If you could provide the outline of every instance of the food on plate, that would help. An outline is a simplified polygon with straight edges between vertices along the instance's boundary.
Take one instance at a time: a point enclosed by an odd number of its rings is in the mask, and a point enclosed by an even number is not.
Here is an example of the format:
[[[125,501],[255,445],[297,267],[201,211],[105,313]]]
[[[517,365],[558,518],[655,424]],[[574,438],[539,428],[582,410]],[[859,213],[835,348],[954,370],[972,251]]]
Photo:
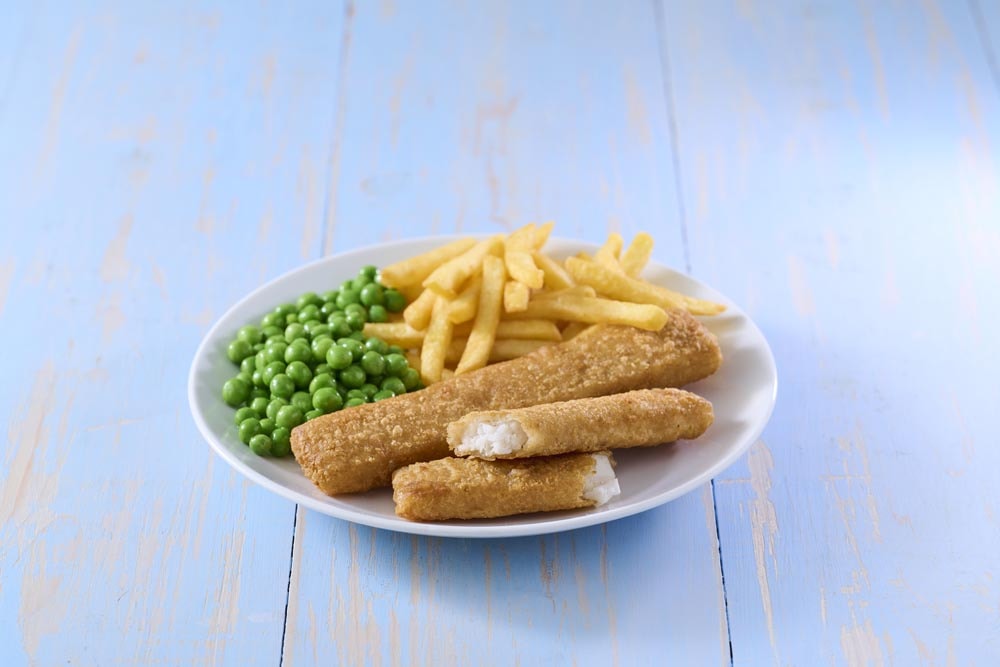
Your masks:
[[[609,449],[652,446],[683,439],[694,439],[704,433],[713,421],[712,406],[708,401],[692,393],[676,388],[637,390],[619,394],[538,405],[509,410],[473,412],[448,425],[447,436],[449,446],[455,456],[469,456],[491,460],[544,456]]]
[[[368,323],[386,325],[390,314],[402,312],[406,302],[402,293],[378,282],[376,267],[369,266],[361,269],[356,278],[344,282],[338,289],[320,295],[310,292],[302,295],[294,302],[280,305],[263,317],[259,326],[249,325],[242,327],[227,348],[227,357],[240,368],[237,376],[226,381],[222,389],[222,400],[236,409],[234,417],[239,439],[257,455],[282,457],[290,453],[290,433],[297,425],[322,415],[415,390],[422,386],[418,372],[408,364],[403,349],[362,332]],[[455,245],[449,252],[468,244]]]
[[[590,454],[577,454],[510,461],[488,461],[477,459],[445,458],[424,463],[417,463],[398,469],[392,477],[393,495],[397,515],[410,520],[427,521],[458,519],[492,518],[525,513],[583,508],[603,505],[620,492],[610,451]]]
[[[389,484],[394,469],[417,462],[444,458],[449,452],[446,437],[446,425],[474,411],[508,409],[649,388],[678,387],[713,374],[723,361],[717,340],[698,320],[683,311],[676,311],[659,331],[646,331],[632,327],[597,325],[568,341],[543,348],[519,358],[451,377],[421,390],[345,412],[335,412],[303,424],[292,432],[292,449],[305,474],[320,490],[330,495],[362,491]]]

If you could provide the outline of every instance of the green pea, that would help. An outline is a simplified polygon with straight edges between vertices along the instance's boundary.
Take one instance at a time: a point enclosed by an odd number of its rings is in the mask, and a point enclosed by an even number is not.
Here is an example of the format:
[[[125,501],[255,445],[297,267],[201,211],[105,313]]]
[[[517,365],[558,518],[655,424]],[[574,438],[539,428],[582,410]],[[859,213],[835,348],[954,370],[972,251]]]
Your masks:
[[[277,313],[285,316],[296,313],[298,309],[297,305],[293,303],[286,303],[276,307],[273,311]]]
[[[275,361],[268,364],[262,372],[262,378],[265,384],[269,385],[274,376],[281,373],[284,373],[286,369],[286,364],[281,361]]]
[[[222,393],[223,400],[229,405],[233,407],[238,407],[246,401],[250,393],[251,389],[250,385],[239,377],[235,377],[226,381],[223,386]]]
[[[377,304],[369,307],[368,318],[370,322],[378,323],[387,322],[389,317],[387,312],[384,306],[378,305]]]
[[[343,310],[349,305],[354,304],[358,304],[360,301],[360,291],[350,284],[346,289],[341,290],[335,302],[337,307]]]
[[[249,356],[245,357],[240,363],[240,373],[243,374],[251,375],[256,368],[255,366],[256,354]]]
[[[287,364],[295,361],[310,362],[314,359],[309,343],[302,338],[289,345],[285,352],[284,358]]]
[[[370,400],[379,389],[377,385],[370,382],[367,382],[360,387],[360,388],[366,399]]]
[[[360,388],[365,382],[366,376],[365,372],[360,366],[352,364],[339,372],[339,378],[340,382],[349,388]]]
[[[352,303],[344,308],[345,317],[351,313],[358,313],[367,316],[367,311],[365,307],[359,303]]]
[[[364,276],[370,281],[374,281],[378,273],[378,268],[373,265],[366,265],[359,270],[359,276]]]
[[[331,374],[326,373],[318,374],[314,376],[309,385],[309,392],[313,394],[322,389],[335,387],[335,382]]]
[[[270,437],[262,433],[254,436],[250,439],[249,444],[251,451],[258,456],[270,456],[272,451],[272,441]]]
[[[384,391],[390,391],[395,395],[400,395],[406,393],[406,389],[405,385],[401,379],[397,377],[387,377],[380,384],[380,389]]]
[[[260,387],[254,387],[250,393],[250,400],[260,397],[268,398],[270,396],[266,388]]]
[[[325,335],[330,335],[330,326],[324,322],[319,320],[311,320],[304,325],[307,334],[314,340]]]
[[[367,320],[366,316],[356,312],[353,312],[346,314],[345,318],[348,325],[351,327],[352,331],[360,332],[362,331]]]
[[[269,403],[269,398],[262,396],[257,396],[250,401],[250,406],[254,411],[258,418],[263,418],[266,414],[266,409]]]
[[[272,443],[272,455],[276,457],[285,457],[291,452],[290,445],[290,430],[285,427],[276,427],[271,435]]]
[[[372,398],[373,402],[375,402],[394,397],[395,395],[393,392],[384,390],[376,393]]]
[[[365,348],[368,350],[374,351],[382,355],[388,354],[388,345],[381,339],[376,337],[372,337],[367,339],[364,343]]]
[[[256,416],[256,412],[251,408],[246,406],[238,409],[235,414],[234,419],[235,425],[239,426],[241,422],[249,418],[252,418]]]
[[[297,313],[289,313],[285,318],[286,325],[288,324],[297,323],[299,320]]]
[[[334,341],[325,334],[323,337],[314,339],[311,345],[311,349],[315,359],[325,359],[328,351],[334,345]]]
[[[281,398],[272,398],[269,402],[266,411],[266,417],[272,420],[276,419],[277,412],[283,407],[288,404],[288,400]]]
[[[371,280],[366,277],[362,275],[359,275],[352,280],[352,285],[359,293],[366,286],[372,282]]]
[[[294,341],[301,338],[305,338],[306,335],[304,326],[297,322],[288,325],[284,332],[284,338],[286,342],[290,344]]]
[[[227,346],[227,357],[234,363],[239,364],[245,357],[253,355],[252,345],[246,341],[241,339],[235,339]]]
[[[292,396],[290,400],[290,405],[297,407],[304,412],[313,408],[311,397],[307,392],[297,391]]]
[[[356,362],[361,360],[366,350],[362,342],[348,337],[349,338],[342,338],[337,341],[337,345],[347,349],[351,354],[352,360]]]
[[[380,284],[374,283],[369,283],[362,288],[359,297],[361,302],[364,306],[369,307],[375,305],[384,306],[384,291]]]
[[[323,319],[327,318],[334,313],[338,311],[336,304],[332,300],[324,303],[320,308],[320,313]]]
[[[288,346],[282,342],[277,342],[270,345],[264,350],[266,363],[271,363],[277,361],[285,361],[285,356]]]
[[[363,334],[364,333],[360,330],[355,330],[351,332],[347,338],[355,340],[362,343],[367,339]]]
[[[304,323],[308,321],[318,319],[319,317],[320,311],[318,306],[314,304],[309,304],[301,309],[298,314],[299,322]]]
[[[285,316],[279,313],[271,312],[264,316],[261,321],[261,325],[265,330],[272,327],[277,328],[282,328],[286,325]]]
[[[368,397],[363,390],[359,389],[351,389],[346,392],[346,399],[359,398],[366,401]]]
[[[265,341],[266,340],[276,336],[283,336],[283,329],[276,326],[266,326],[261,329],[262,337]]]
[[[407,369],[409,368],[408,363],[404,355],[397,353],[390,353],[385,356],[385,373],[389,376],[401,378]]]
[[[320,410],[314,409],[305,413],[304,417],[306,421],[309,421],[316,418],[322,416],[324,413]]]
[[[403,311],[406,305],[406,298],[397,290],[390,288],[384,291],[384,305],[387,310],[392,313],[397,313]]]
[[[353,331],[342,313],[338,313],[327,320],[330,327],[330,332],[331,336],[338,339],[349,336]]]
[[[338,290],[330,290],[325,292],[321,295],[321,299],[325,302],[331,302],[335,301],[338,294]]]
[[[336,390],[330,387],[320,389],[313,394],[312,399],[312,407],[320,411],[325,414],[338,410],[342,407],[343,402]]]
[[[252,384],[252,373],[247,373],[240,371],[236,377],[242,380],[248,384],[248,386]]]
[[[396,345],[390,345],[387,352],[389,354],[397,354],[404,355],[404,350],[400,347]]]
[[[259,370],[255,370],[251,375],[251,381],[255,388],[262,388],[266,386],[266,384],[263,379],[263,373]]]
[[[269,436],[270,436],[273,431],[275,427],[275,421],[271,418],[264,418],[260,420],[261,432]]]
[[[326,356],[326,360],[331,369],[338,370],[342,370],[348,367],[353,360],[353,355],[350,349],[346,346],[338,344],[330,347],[327,352]]]
[[[288,429],[292,429],[302,423],[303,419],[303,413],[301,409],[293,405],[289,405],[281,408],[278,412],[275,420],[276,426]]]
[[[322,305],[322,300],[315,292],[307,292],[298,297],[296,304],[300,311],[310,305]]]
[[[258,419],[254,418],[249,418],[241,422],[238,429],[238,437],[243,444],[249,445],[250,439],[260,433],[260,423]]]
[[[420,375],[418,371],[412,368],[407,368],[401,377],[402,380],[407,391],[412,391],[416,389],[420,386]]]
[[[333,370],[328,364],[324,362],[319,364],[313,369],[314,377],[318,375],[325,374],[333,375]]]
[[[260,342],[262,338],[261,332],[255,325],[247,325],[241,328],[240,328],[237,334],[237,338],[243,340],[252,345]]]
[[[345,408],[355,407],[366,403],[367,401],[362,398],[349,398],[344,404]]]
[[[295,390],[295,382],[284,373],[281,373],[274,376],[269,384],[270,389],[273,396],[287,399],[291,397]]]
[[[376,351],[366,351],[362,357],[361,362],[361,366],[367,374],[377,376],[383,374],[386,366],[384,357]]]
[[[255,354],[254,359],[254,365],[257,370],[262,371],[266,366],[268,362],[267,357],[268,352],[266,348]]]
[[[295,383],[298,388],[307,388],[312,379],[312,372],[304,362],[300,361],[293,361],[288,366],[285,372]]]

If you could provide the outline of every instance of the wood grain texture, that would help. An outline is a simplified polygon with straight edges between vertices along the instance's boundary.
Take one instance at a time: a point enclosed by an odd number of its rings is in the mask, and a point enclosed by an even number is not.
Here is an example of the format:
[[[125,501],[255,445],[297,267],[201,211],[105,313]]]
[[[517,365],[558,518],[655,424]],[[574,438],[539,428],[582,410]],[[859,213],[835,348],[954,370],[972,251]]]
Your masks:
[[[0,32],[19,46],[4,43],[0,84],[0,306],[7,381],[0,386],[0,423],[6,424],[6,446],[0,456],[0,664],[259,664],[261,656],[280,656],[294,507],[238,477],[209,452],[188,415],[185,392],[188,363],[206,328],[230,303],[268,277],[319,254],[323,165],[330,134],[337,55],[327,36],[340,34],[340,13],[320,3],[296,8],[254,6],[217,8],[100,3],[34,14],[25,6],[26,25],[15,30],[4,18]],[[299,26],[303,10],[311,20]]]
[[[1000,191],[997,171],[1000,140],[1000,100],[972,16],[964,3],[817,5],[809,3],[664,3],[662,27],[671,68],[693,272],[745,305],[773,344],[782,381],[778,407],[761,443],[715,484],[735,665],[821,664],[852,665],[995,664],[1000,657],[995,474],[1000,458],[991,430],[1000,364],[987,343],[1000,322],[1000,305],[992,295],[1000,281]]]

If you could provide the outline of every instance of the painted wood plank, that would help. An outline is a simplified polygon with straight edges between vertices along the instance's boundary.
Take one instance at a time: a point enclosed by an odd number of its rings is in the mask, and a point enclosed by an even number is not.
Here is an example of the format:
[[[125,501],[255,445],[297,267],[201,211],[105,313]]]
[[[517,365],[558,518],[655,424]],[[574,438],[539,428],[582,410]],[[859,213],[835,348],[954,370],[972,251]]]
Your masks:
[[[8,437],[0,463],[0,664],[275,664],[279,663],[295,507],[233,475],[208,449],[189,418],[185,392],[188,364],[203,333],[228,305],[267,278],[319,255],[325,169],[330,138],[342,7],[330,3],[206,6],[186,2],[159,6],[123,2],[65,6],[36,21],[13,76],[0,126],[0,312],[3,325],[5,383],[0,386],[0,420]]]
[[[835,664],[839,665],[996,664],[1000,656],[996,469],[1000,463],[992,427],[1000,362],[990,346],[1000,315],[994,287],[1000,283],[1000,199],[998,175],[1000,104],[967,4],[960,3],[824,5],[792,1],[778,3],[664,2],[663,22],[676,104],[681,173],[693,272],[745,304],[774,346],[782,381],[778,406],[763,439],[743,462],[717,481],[718,512],[735,665]]]
[[[651,4],[521,3],[458,5],[440,3],[356,4],[343,39],[344,88],[340,95],[325,248],[334,251],[394,238],[441,232],[505,230],[532,220],[556,219],[557,233],[601,241],[610,228],[628,235],[646,228],[659,238],[658,260],[683,267],[662,74]],[[668,659],[679,664],[728,664],[729,656],[710,487],[705,487],[670,506],[609,525],[545,538],[487,541],[423,539],[360,528],[302,510],[298,514],[283,664],[647,664]]]

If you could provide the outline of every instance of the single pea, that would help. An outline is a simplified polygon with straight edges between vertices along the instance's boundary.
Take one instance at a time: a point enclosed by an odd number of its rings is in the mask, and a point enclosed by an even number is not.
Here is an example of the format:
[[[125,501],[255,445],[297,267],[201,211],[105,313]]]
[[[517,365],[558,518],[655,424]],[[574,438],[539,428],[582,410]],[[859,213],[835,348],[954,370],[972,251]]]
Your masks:
[[[341,398],[335,389],[329,387],[319,389],[312,395],[312,407],[324,413],[329,413],[340,409],[343,403]]]
[[[281,407],[288,405],[288,401],[283,398],[277,397],[271,399],[268,404],[265,412],[267,418],[275,421],[277,414]]]
[[[296,323],[299,321],[298,314],[296,313],[290,313],[285,316],[285,320],[286,326],[289,324]]]
[[[326,301],[320,308],[320,313],[323,319],[327,318],[334,313],[338,311],[336,304],[332,301]]]
[[[387,352],[389,354],[397,354],[404,355],[404,350],[400,347],[396,345],[390,345]]]
[[[227,357],[234,363],[239,364],[245,358],[253,354],[252,345],[246,341],[241,339],[237,339],[228,344],[227,351]]]
[[[366,338],[360,329],[352,332],[347,338],[352,339],[358,341],[362,343],[366,340]]]
[[[347,395],[349,391],[354,391],[349,389],[343,385],[338,383],[334,385],[338,393],[341,397],[343,401],[346,401],[348,397]]]
[[[284,373],[281,373],[274,376],[269,384],[270,389],[273,396],[287,399],[291,397],[295,390],[295,382]]]
[[[256,370],[255,362],[256,358],[256,354],[245,357],[240,363],[240,373],[252,374],[254,370]]]
[[[415,391],[420,385],[420,375],[418,371],[412,368],[407,368],[401,377],[402,380],[407,391]]]
[[[250,385],[241,378],[235,377],[226,381],[223,386],[222,393],[223,400],[229,405],[233,407],[238,407],[246,401],[250,393],[251,389]]]
[[[264,351],[266,364],[269,364],[276,361],[285,361],[285,354],[288,348],[287,344],[281,342],[277,342],[269,345]]]
[[[281,329],[286,325],[286,319],[284,315],[275,312],[271,312],[264,316],[261,321],[261,325],[265,330],[272,327]]]
[[[352,332],[361,332],[367,320],[366,315],[355,311],[345,315],[345,320],[352,330]]]
[[[252,373],[248,373],[241,371],[235,376],[250,385],[254,384],[253,383],[252,378]]]
[[[353,362],[360,361],[366,350],[362,342],[349,337],[338,339],[337,345],[347,350],[351,353]]]
[[[301,338],[305,338],[306,335],[304,326],[297,322],[288,325],[285,330],[284,335],[285,341],[290,344],[294,341]]]
[[[360,388],[365,382],[366,376],[365,372],[360,366],[352,364],[339,372],[339,379],[341,383],[350,388]]]
[[[276,457],[286,457],[290,452],[290,430],[285,427],[276,427],[271,435],[272,443],[272,455]]]
[[[249,442],[250,449],[255,454],[262,457],[271,455],[272,447],[272,439],[267,435],[262,433],[253,436]]]
[[[402,354],[396,353],[390,353],[385,356],[385,373],[389,376],[400,378],[409,367],[406,358]]]
[[[262,337],[260,329],[253,325],[247,325],[240,328],[237,334],[237,338],[243,340],[252,345],[261,341]]]
[[[359,276],[364,276],[370,281],[374,281],[377,275],[378,271],[377,267],[373,265],[366,265],[359,270]]]
[[[362,398],[349,398],[344,404],[345,408],[355,407],[366,403],[367,401]]]
[[[314,409],[305,413],[304,417],[306,421],[309,421],[316,418],[322,416],[324,413],[320,410]]]
[[[313,362],[313,354],[308,342],[303,339],[297,340],[286,349],[284,357],[287,364],[296,361],[309,362]]]
[[[269,398],[269,393],[266,388],[260,387],[255,387],[251,389],[250,396],[251,401],[256,398],[260,397]]]
[[[325,302],[335,301],[338,291],[336,290],[328,290],[321,295],[321,299]]]
[[[235,414],[234,419],[235,424],[237,427],[245,420],[256,416],[256,412],[251,408],[246,406],[238,409]]]
[[[325,357],[327,362],[331,369],[338,370],[342,370],[348,367],[353,360],[353,355],[351,350],[346,346],[338,344],[332,346],[328,349]]]
[[[303,413],[301,409],[293,405],[283,406],[279,411],[275,419],[276,426],[284,428],[291,429],[301,424],[303,419]]]
[[[283,335],[283,329],[275,326],[269,326],[261,328],[262,337],[265,341],[270,338]]]
[[[299,307],[294,303],[286,303],[275,307],[274,312],[286,316],[297,312]]]
[[[349,400],[354,398],[358,398],[366,401],[368,397],[363,390],[359,389],[351,389],[346,392],[346,399]]]
[[[241,422],[238,429],[238,436],[241,442],[248,445],[252,437],[260,433],[260,423],[258,419],[254,418],[249,418]]]
[[[266,417],[260,420],[261,432],[269,436],[270,436],[273,431],[275,427],[275,423],[273,419]]]
[[[385,308],[390,312],[395,313],[400,312],[406,307],[406,298],[397,290],[390,288],[385,290],[383,295]]]
[[[353,312],[359,313],[367,316],[367,311],[365,307],[359,303],[352,303],[345,307],[344,310],[345,316]]]
[[[380,384],[380,389],[384,391],[390,391],[395,395],[400,395],[406,393],[406,389],[405,385],[401,379],[397,377],[386,377]]]
[[[352,284],[353,288],[357,290],[360,295],[360,291],[372,281],[363,276],[359,275],[352,280]]]
[[[324,322],[326,320],[311,320],[304,325],[306,332],[313,340],[325,336],[332,337],[330,334],[330,326]]]
[[[382,339],[375,337],[369,337],[364,343],[366,350],[374,351],[382,355],[388,354],[388,345]]]
[[[299,322],[302,323],[319,318],[320,311],[318,306],[314,304],[309,304],[300,310],[298,314]]]
[[[343,313],[338,313],[328,319],[328,324],[330,328],[330,335],[336,339],[349,336],[353,331],[347,321]]]
[[[386,366],[384,357],[377,352],[369,350],[362,355],[361,366],[368,375],[378,376],[383,374]]]
[[[327,353],[332,346],[334,346],[334,341],[326,335],[324,336],[313,340],[310,346],[315,359],[325,360]]]
[[[259,370],[255,370],[251,375],[251,382],[255,388],[264,388],[266,384],[263,379],[263,373]]]
[[[360,292],[352,285],[348,285],[346,288],[341,290],[335,302],[337,307],[343,310],[349,305],[359,303],[360,299]]]
[[[309,392],[313,394],[322,389],[335,387],[335,382],[331,374],[326,373],[318,374],[314,376],[309,385]]]
[[[297,387],[301,389],[308,387],[312,379],[312,372],[308,366],[303,361],[293,361],[288,366],[285,372],[295,383]]]
[[[259,419],[266,416],[266,409],[269,403],[269,398],[262,396],[257,396],[250,401],[250,406],[254,411]]]
[[[296,304],[301,313],[301,310],[310,305],[319,305],[322,303],[322,299],[315,292],[307,292],[298,297]]]
[[[389,317],[388,313],[385,307],[377,304],[369,307],[368,317],[370,322],[379,323],[387,322]]]
[[[278,374],[286,372],[286,364],[282,361],[275,361],[268,364],[262,372],[262,378],[265,384],[269,385],[274,376]]]
[[[375,305],[384,306],[384,291],[380,284],[374,283],[369,283],[362,288],[359,296],[362,304],[367,307]]]
[[[292,396],[290,400],[290,405],[297,407],[304,412],[313,408],[311,396],[307,392],[297,391]]]
[[[376,393],[372,398],[373,402],[375,402],[394,397],[396,395],[391,391],[383,390]]]
[[[377,385],[371,382],[367,382],[360,387],[360,389],[366,399],[370,400],[379,389]]]

